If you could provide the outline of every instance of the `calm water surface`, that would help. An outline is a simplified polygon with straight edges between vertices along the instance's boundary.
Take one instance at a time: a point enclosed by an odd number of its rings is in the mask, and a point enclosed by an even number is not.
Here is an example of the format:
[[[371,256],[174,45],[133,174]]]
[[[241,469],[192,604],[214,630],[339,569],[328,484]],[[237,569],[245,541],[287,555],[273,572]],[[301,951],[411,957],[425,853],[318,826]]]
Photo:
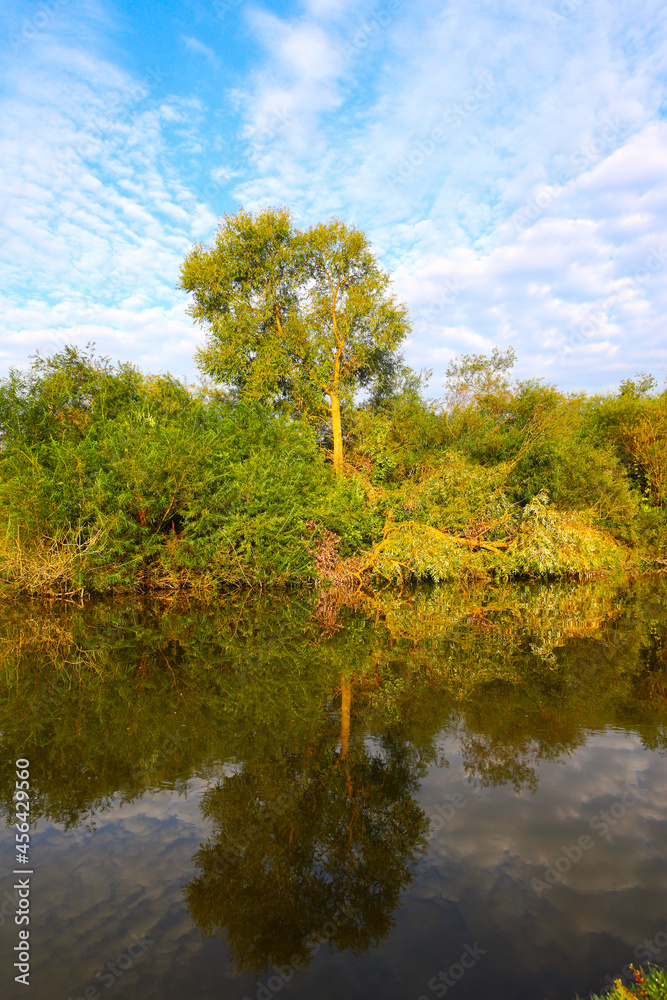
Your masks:
[[[633,584],[425,591],[344,603],[330,595],[234,599],[213,608],[173,601],[109,602],[53,607],[31,603],[6,605],[2,612],[3,672],[0,676],[0,735],[4,827],[0,833],[0,996],[43,1000],[112,997],[172,999],[429,1000],[436,997],[565,1000],[601,987],[650,942],[657,960],[667,960],[667,738],[667,616],[664,581],[644,579]],[[13,783],[16,757],[31,760],[31,987],[15,984]]]

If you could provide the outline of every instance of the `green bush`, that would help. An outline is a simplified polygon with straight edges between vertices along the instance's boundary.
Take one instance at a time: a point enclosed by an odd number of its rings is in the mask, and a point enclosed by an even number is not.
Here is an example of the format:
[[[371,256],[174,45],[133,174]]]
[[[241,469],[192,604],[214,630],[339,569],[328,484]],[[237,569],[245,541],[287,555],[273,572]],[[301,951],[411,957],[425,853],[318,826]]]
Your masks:
[[[334,474],[326,448],[326,430],[267,405],[188,387],[170,376],[146,376],[129,364],[113,365],[90,350],[67,348],[47,359],[37,357],[26,372],[13,371],[0,384],[0,578],[25,591],[54,594],[153,587],[276,586],[314,580],[328,558],[337,578],[363,577],[364,570],[385,581],[446,580],[465,575],[505,578],[564,578],[615,572],[628,563],[630,549],[649,561],[667,556],[667,519],[664,498],[667,469],[667,394],[656,394],[651,380],[624,383],[617,394],[603,397],[566,396],[535,381],[510,382],[511,353],[467,357],[452,366],[447,406],[422,400],[422,377],[403,369],[392,388],[345,412],[349,462],[343,474]]]
[[[68,352],[45,365],[40,359],[26,377],[13,373],[5,384],[0,406],[5,430],[0,465],[0,518],[3,522],[2,573],[26,589],[62,592],[199,582],[234,584],[282,584],[314,576],[307,522],[315,522],[315,532],[328,529],[341,535],[344,555],[371,541],[377,522],[358,483],[332,476],[309,427],[256,404],[236,404],[216,396],[193,395],[175,380],[143,378],[127,366],[113,367],[92,357]],[[87,389],[75,394],[73,382]]]
[[[516,535],[506,550],[503,563],[498,569],[499,575],[555,578],[571,576],[581,578],[622,569],[625,554],[615,541],[592,526],[580,514],[556,511],[552,508],[545,493],[540,493],[524,509]]]

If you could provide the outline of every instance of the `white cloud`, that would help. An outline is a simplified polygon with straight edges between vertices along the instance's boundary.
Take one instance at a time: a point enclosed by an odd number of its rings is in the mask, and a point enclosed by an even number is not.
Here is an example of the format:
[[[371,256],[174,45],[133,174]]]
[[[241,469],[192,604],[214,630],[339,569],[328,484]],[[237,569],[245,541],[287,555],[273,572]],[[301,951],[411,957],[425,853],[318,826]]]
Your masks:
[[[310,4],[308,14],[290,21],[255,7],[248,15],[251,28],[266,52],[261,69],[256,72],[245,90],[236,94],[245,119],[243,135],[247,141],[246,154],[262,173],[270,161],[274,172],[282,173],[282,167],[289,169],[286,160],[275,161],[276,146],[288,151],[292,163],[295,167],[301,157],[310,160],[314,157],[326,156],[326,137],[319,131],[323,115],[332,113],[341,107],[344,97],[341,85],[346,62],[342,41],[334,23],[322,23],[315,15],[334,14],[343,9],[345,4]]]
[[[169,163],[165,130],[191,121],[192,102],[175,99],[157,106],[146,83],[137,81],[105,63],[71,54],[54,45],[40,72],[15,70],[12,96],[3,102],[2,191],[5,234],[0,253],[2,275],[3,367],[24,363],[31,350],[48,351],[66,341],[82,343],[95,339],[101,349],[115,357],[129,357],[151,368],[191,373],[195,336],[185,312],[185,296],[175,290],[180,263],[191,241],[210,232],[215,218],[181,182]]]
[[[211,114],[189,93],[158,100],[150,74],[140,81],[86,49],[53,43],[34,49],[32,64],[10,67],[10,95],[3,100],[3,216],[7,233],[1,250],[6,330],[4,356],[16,361],[29,330],[48,331],[48,308],[104,301],[98,317],[112,344],[122,322],[146,331],[145,357],[163,314],[166,340],[179,358],[194,335],[175,288],[181,257],[193,239],[209,239],[216,219],[205,201],[232,197],[246,207],[287,203],[303,223],[339,214],[367,230],[412,312],[415,330],[406,349],[410,362],[434,367],[434,391],[453,352],[514,344],[526,375],[543,375],[571,388],[608,386],[638,368],[659,372],[667,362],[662,328],[666,299],[664,236],[667,220],[667,127],[661,113],[661,75],[667,67],[667,20],[652,0],[641,0],[631,13],[611,4],[594,14],[582,3],[556,28],[527,0],[509,7],[418,1],[413,4],[307,0],[297,14],[279,17],[258,6],[244,8],[245,25],[259,42],[258,51]],[[183,35],[179,43],[205,56],[199,39]],[[45,308],[33,325],[33,305],[40,300]]]
[[[216,65],[218,64],[218,59],[214,51],[209,47],[194,37],[186,36],[182,36],[182,40],[185,47],[186,51],[194,53],[203,56]]]
[[[661,261],[667,210],[667,128],[658,116],[660,96],[655,74],[666,66],[665,23],[647,2],[633,40],[634,53],[623,49],[624,15],[615,8],[593,23],[584,10],[571,17],[561,32],[547,34],[525,2],[510,19],[502,7],[482,11],[454,1],[438,17],[426,3],[393,13],[368,41],[361,60],[341,46],[341,26],[325,25],[331,54],[319,61],[328,99],[324,100],[315,78],[308,100],[294,100],[304,141],[293,142],[296,126],[270,137],[250,176],[237,185],[237,196],[246,206],[282,202],[293,205],[303,221],[340,213],[368,230],[385,263],[394,271],[397,291],[410,305],[416,328],[408,349],[409,360],[435,368],[434,390],[450,354],[477,346],[512,343],[519,350],[523,374],[544,375],[569,387],[602,387],[616,383],[620,373],[649,367],[658,373],[667,360],[662,324],[666,295],[661,262],[654,275],[641,276],[646,260]],[[284,93],[286,75],[277,58],[257,81],[245,104],[249,122],[268,94]],[[281,22],[267,45],[274,58],[285,38],[303,39],[303,19]],[[320,42],[295,64],[309,85],[310,52],[324,51]]]
[[[358,0],[305,0],[304,6],[306,10],[317,18],[324,18],[340,14],[350,8],[358,7]]]

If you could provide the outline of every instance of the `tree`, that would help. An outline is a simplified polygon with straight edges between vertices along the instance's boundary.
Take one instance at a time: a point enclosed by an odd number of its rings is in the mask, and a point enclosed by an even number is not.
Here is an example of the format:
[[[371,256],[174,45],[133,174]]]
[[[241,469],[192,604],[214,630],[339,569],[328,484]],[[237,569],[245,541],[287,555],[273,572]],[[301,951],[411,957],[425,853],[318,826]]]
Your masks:
[[[32,363],[27,371],[11,369],[7,377],[0,381],[0,434],[4,451],[11,443],[18,447],[35,445],[53,440],[80,440],[92,424],[103,416],[116,417],[141,398],[147,379],[131,363],[112,365],[109,358],[96,355],[93,343],[82,349],[72,345],[65,345],[61,351],[43,359],[38,353],[31,357]]]
[[[390,280],[373,255],[364,232],[337,219],[301,231],[294,226],[288,209],[266,209],[254,214],[242,210],[221,220],[210,248],[197,243],[184,260],[179,286],[194,294],[189,313],[208,330],[206,346],[198,351],[198,364],[203,372],[231,389],[237,397],[286,404],[295,412],[318,418],[326,413],[331,423],[334,468],[339,473],[344,467],[341,409],[361,387],[376,391],[384,383],[391,383],[402,360],[395,350],[409,331],[407,312],[390,294]]]
[[[653,377],[644,373],[638,373],[634,379],[627,379],[621,382],[619,391],[615,396],[598,399],[591,408],[591,421],[599,439],[613,444],[631,476],[639,486],[646,500],[656,507],[664,509],[667,504],[667,389],[656,393],[657,383]]]
[[[510,346],[505,352],[494,346],[491,356],[479,355],[462,355],[451,361],[446,372],[446,384],[449,391],[449,401],[452,406],[465,406],[473,402],[485,409],[496,410],[503,407],[510,397],[510,380],[509,375],[516,361],[516,353]]]

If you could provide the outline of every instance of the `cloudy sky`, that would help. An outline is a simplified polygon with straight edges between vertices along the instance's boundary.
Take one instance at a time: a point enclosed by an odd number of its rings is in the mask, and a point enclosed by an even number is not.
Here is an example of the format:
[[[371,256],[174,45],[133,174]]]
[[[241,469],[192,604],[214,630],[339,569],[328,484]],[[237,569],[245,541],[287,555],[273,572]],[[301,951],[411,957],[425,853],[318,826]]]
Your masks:
[[[95,342],[101,352],[194,379],[192,355],[203,335],[185,313],[187,298],[176,289],[180,263],[192,242],[210,240],[219,214],[269,204],[290,206],[301,225],[337,214],[366,229],[412,315],[413,332],[404,352],[412,366],[433,368],[432,392],[437,395],[450,357],[514,345],[521,376],[538,376],[572,390],[609,388],[639,370],[667,376],[667,101],[667,8],[662,0],[348,0],[147,0],[5,0],[0,15],[2,46],[0,192],[4,233],[0,245],[0,372],[68,342]]]

